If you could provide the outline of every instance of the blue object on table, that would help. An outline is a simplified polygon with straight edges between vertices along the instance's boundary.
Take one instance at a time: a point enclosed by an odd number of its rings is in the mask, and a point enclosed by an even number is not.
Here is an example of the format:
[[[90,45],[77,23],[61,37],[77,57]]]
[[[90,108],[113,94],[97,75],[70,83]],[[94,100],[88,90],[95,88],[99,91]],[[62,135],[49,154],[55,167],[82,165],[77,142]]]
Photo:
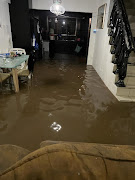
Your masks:
[[[0,54],[0,57],[9,57],[10,55],[10,53],[2,53],[4,54]]]
[[[11,58],[3,59],[3,57],[0,57],[0,68],[12,68],[10,69],[15,68],[20,65],[24,62],[28,60],[29,56],[30,55],[22,55],[22,56]]]
[[[97,29],[95,29],[94,28],[93,33],[96,33],[97,31]]]

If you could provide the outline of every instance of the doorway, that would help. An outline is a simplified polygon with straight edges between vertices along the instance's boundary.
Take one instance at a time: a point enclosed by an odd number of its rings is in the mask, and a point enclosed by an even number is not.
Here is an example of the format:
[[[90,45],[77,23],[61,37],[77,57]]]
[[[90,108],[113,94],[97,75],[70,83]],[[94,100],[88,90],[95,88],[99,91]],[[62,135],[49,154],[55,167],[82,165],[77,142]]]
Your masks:
[[[58,16],[53,15],[50,11],[42,10],[31,10],[31,36],[35,36],[39,46],[40,50],[40,54],[41,54],[46,57],[48,55],[53,60],[56,56],[59,60],[59,57],[63,56],[64,54],[68,57],[71,55],[82,59],[82,62],[86,63],[87,61],[88,50],[90,34],[90,24],[92,16],[92,13],[66,12],[64,15]]]

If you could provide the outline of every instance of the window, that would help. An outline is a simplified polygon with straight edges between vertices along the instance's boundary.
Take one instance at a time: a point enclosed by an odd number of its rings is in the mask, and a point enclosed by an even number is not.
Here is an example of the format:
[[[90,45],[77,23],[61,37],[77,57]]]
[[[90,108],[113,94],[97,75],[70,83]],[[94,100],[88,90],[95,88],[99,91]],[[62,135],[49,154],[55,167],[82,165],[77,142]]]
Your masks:
[[[65,17],[67,18],[61,17],[48,17],[48,27],[49,29],[48,29],[50,33],[50,29],[54,29],[53,30],[55,35],[71,36],[75,36],[76,34],[76,22],[77,22],[76,18],[72,18],[68,17],[70,18]]]

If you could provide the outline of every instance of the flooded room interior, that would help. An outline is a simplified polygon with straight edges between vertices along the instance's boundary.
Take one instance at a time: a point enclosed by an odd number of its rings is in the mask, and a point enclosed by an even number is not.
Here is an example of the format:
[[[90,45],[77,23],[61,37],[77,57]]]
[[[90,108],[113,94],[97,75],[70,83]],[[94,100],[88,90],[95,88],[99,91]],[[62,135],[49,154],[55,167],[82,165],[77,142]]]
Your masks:
[[[25,0],[21,1],[15,0],[1,0],[0,3],[0,180],[31,180],[35,179],[62,180],[100,180],[128,180],[135,180],[135,175],[133,169],[135,165],[135,71],[135,4],[133,0],[83,0]]]

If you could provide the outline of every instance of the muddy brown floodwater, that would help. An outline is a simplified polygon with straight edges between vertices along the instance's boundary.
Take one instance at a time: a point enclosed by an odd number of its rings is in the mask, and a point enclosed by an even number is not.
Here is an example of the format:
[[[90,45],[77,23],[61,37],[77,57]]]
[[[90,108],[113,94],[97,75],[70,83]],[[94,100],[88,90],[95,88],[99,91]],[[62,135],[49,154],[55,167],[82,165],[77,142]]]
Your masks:
[[[135,103],[120,103],[116,100],[103,83],[95,71],[91,66],[86,66],[86,65],[81,58],[77,58],[73,56],[68,57],[64,59],[64,55],[58,61],[57,58],[52,61],[45,59],[36,62],[33,80],[29,83],[26,79],[20,80],[20,92],[16,95],[7,82],[4,86],[2,92],[0,92],[0,144],[12,144],[21,146],[30,150],[34,150],[38,148],[41,141],[47,140],[68,141],[100,143],[119,144],[131,144],[135,145]]]

